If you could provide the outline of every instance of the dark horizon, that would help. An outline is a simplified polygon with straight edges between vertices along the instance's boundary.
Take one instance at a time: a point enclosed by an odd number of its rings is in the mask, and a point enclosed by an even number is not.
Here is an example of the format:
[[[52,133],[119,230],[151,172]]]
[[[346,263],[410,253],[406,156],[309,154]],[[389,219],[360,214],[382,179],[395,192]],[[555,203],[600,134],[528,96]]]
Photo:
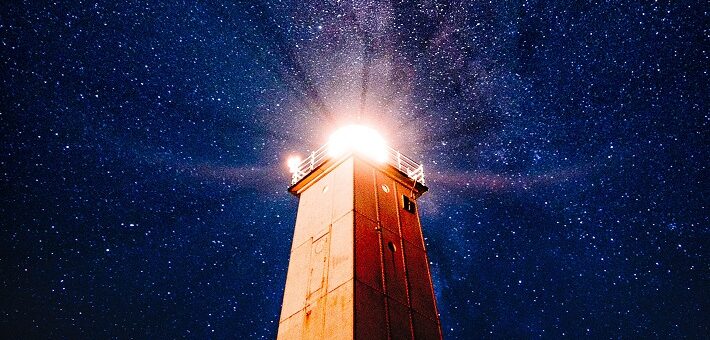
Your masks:
[[[289,194],[288,156],[316,150],[338,126],[361,121],[379,130],[392,147],[424,164],[429,191],[418,201],[444,338],[703,338],[709,335],[707,182],[708,138],[708,7],[687,1],[645,4],[458,1],[395,2],[265,1],[188,3],[168,1],[64,3],[10,1],[0,5],[1,123],[0,176],[0,335],[6,338],[234,338],[275,338],[298,200]]]

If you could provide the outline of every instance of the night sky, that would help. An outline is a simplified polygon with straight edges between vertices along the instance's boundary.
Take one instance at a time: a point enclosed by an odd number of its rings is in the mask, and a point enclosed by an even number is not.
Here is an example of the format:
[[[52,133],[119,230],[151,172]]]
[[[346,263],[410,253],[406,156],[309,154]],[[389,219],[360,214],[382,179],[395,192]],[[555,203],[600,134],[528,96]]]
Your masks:
[[[445,338],[706,338],[710,332],[710,281],[708,205],[709,7],[704,1],[608,2],[527,1],[391,2],[318,0],[277,2],[177,1],[40,2],[11,0],[0,3],[0,253],[0,336],[7,338],[275,338],[298,200],[285,191],[290,181],[285,158],[319,148],[334,129],[349,122],[363,122],[377,128],[394,147],[423,163],[430,191],[420,199],[421,216]]]

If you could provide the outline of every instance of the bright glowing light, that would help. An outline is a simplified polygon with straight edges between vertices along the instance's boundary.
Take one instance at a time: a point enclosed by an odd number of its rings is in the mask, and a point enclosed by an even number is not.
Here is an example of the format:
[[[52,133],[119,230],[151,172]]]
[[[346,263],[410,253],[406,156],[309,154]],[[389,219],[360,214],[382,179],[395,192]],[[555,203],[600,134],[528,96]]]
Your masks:
[[[358,152],[379,163],[384,163],[387,159],[387,151],[386,142],[378,132],[371,128],[361,125],[348,125],[336,130],[330,137],[328,145],[328,155],[332,157],[337,157],[349,151]]]
[[[300,157],[298,156],[290,156],[287,161],[287,164],[291,173],[296,173],[298,170],[298,168],[302,161]]]

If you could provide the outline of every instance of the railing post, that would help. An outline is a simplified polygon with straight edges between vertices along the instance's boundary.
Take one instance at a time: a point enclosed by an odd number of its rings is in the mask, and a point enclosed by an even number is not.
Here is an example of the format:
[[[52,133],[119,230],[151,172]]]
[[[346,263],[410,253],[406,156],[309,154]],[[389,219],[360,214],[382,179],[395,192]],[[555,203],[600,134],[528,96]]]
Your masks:
[[[420,174],[421,184],[425,185],[424,172],[423,168],[423,164],[421,164],[419,168],[420,172]]]

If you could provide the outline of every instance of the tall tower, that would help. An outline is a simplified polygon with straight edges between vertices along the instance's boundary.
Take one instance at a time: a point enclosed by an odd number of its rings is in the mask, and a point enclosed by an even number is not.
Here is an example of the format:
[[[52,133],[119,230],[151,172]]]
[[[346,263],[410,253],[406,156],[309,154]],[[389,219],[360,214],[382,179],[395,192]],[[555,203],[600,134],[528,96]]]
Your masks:
[[[303,161],[289,162],[293,176],[290,192],[300,198],[278,331],[278,339],[442,339],[441,330],[417,207],[417,198],[426,191],[422,166],[387,146],[375,131],[357,124],[337,131],[329,142]]]

